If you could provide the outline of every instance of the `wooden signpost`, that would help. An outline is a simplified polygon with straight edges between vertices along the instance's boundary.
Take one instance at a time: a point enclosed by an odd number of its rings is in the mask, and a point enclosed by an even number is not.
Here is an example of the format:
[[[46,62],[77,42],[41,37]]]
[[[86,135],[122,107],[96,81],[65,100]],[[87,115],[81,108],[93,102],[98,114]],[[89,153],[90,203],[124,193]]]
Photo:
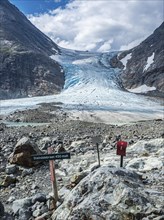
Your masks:
[[[103,142],[102,141],[101,136],[94,136],[96,137],[92,137],[92,143],[96,145],[98,158],[98,164],[100,168],[100,157],[99,148],[99,144]]]
[[[49,147],[48,150],[48,154],[32,155],[32,160],[37,161],[49,161],[50,174],[52,185],[52,189],[54,201],[54,207],[56,210],[56,204],[58,200],[58,195],[57,184],[55,171],[54,160],[61,159],[70,159],[71,157],[69,152],[57,153],[55,154],[51,152],[53,152],[52,147]]]
[[[55,171],[54,160],[50,160],[49,163],[50,174],[52,185],[52,191],[54,199],[54,207],[56,210],[56,204],[58,200],[58,194],[57,183]],[[52,149],[50,146],[48,149],[48,153],[51,154],[52,154]]]

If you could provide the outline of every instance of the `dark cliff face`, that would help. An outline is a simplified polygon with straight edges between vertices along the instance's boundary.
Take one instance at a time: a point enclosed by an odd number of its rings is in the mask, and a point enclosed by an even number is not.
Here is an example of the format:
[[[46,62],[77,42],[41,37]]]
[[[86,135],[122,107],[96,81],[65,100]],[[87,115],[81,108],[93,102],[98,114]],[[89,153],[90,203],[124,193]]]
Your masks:
[[[4,99],[22,97],[53,94],[59,92],[63,88],[64,82],[64,74],[61,66],[55,61],[50,58],[51,55],[58,53],[60,53],[60,51],[55,43],[51,41],[48,37],[41,32],[14,6],[10,4],[8,0],[1,0],[0,3],[0,99]]]
[[[164,79],[163,81],[164,73],[164,23],[163,23],[154,31],[155,32],[146,39],[139,45],[134,48],[120,53],[115,60],[117,60],[117,62],[113,60],[113,63],[118,65],[116,66],[123,69],[121,76],[122,82],[124,87],[128,89],[135,88],[144,84],[151,87],[156,87],[157,91],[162,92],[164,93]],[[122,60],[125,58],[129,58],[127,61],[126,66],[123,65]]]

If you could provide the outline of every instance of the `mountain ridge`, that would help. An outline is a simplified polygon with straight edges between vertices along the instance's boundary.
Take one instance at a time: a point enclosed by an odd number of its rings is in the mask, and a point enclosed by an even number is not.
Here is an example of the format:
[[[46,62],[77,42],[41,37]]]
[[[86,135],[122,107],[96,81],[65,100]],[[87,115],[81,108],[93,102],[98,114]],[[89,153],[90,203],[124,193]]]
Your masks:
[[[122,81],[123,85],[126,89],[133,89],[140,86],[145,85],[156,88],[157,92],[164,93],[164,79],[163,81],[164,68],[164,21],[150,36],[143,41],[137,46],[129,50],[121,52],[117,58],[117,62],[118,62],[124,59],[129,55],[131,55],[127,61],[126,66],[122,66],[121,68],[123,69],[121,76]]]
[[[60,53],[60,50],[57,45],[39,30],[13,5],[7,0],[2,0],[0,3],[0,12],[1,16],[0,19],[1,23],[0,30],[0,61],[1,65],[0,72],[0,98],[2,99],[19,98],[23,97],[53,94],[60,92],[63,87],[64,83],[64,73],[61,65],[60,65],[49,57],[50,55]]]

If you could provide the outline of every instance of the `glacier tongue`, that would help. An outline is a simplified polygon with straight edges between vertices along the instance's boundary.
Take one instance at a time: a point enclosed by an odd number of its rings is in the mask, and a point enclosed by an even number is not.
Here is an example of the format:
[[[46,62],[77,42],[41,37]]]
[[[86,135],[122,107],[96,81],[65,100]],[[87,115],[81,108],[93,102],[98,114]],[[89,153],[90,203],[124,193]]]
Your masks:
[[[94,106],[97,110],[97,108],[104,109],[110,109],[114,107],[120,109],[135,109],[146,109],[153,106],[155,102],[147,101],[145,106],[145,100],[147,100],[145,97],[127,92],[122,89],[119,82],[119,77],[120,69],[116,68],[112,68],[110,65],[110,59],[118,52],[103,53],[99,53],[79,52],[63,49],[61,55],[57,55],[52,58],[57,60],[61,63],[64,68],[65,74],[65,85],[63,90],[61,94],[56,98],[66,104],[88,104],[88,106]]]
[[[122,90],[119,81],[119,74],[120,70],[116,68],[112,68],[110,65],[110,59],[118,52],[104,53],[96,53],[73,51],[63,49],[61,55],[54,56],[54,59],[61,63],[64,68],[65,72],[65,85],[62,93],[58,95],[57,100],[63,102],[67,110],[71,110],[78,118],[82,112],[85,120],[84,113],[88,120],[88,112],[96,114],[99,118],[103,115],[102,111],[107,115],[106,113],[113,112],[117,113],[116,118],[121,116],[117,112],[121,112],[125,117],[125,121],[127,118],[136,119],[149,119],[153,117],[162,117],[162,108],[159,104],[152,101],[147,98],[140,95],[133,94]]]
[[[97,53],[95,54],[87,52],[75,52],[70,55],[70,52],[64,51],[62,56],[61,54],[60,59],[58,54],[57,60],[61,62],[62,66],[64,66],[65,74],[65,84],[63,92],[59,95],[61,99],[67,99],[67,101],[82,104],[86,103],[86,102],[91,104],[100,101],[109,100],[111,96],[115,96],[116,93],[119,92],[119,87],[118,79],[119,69],[115,69],[111,67],[109,61],[117,52],[103,54]]]

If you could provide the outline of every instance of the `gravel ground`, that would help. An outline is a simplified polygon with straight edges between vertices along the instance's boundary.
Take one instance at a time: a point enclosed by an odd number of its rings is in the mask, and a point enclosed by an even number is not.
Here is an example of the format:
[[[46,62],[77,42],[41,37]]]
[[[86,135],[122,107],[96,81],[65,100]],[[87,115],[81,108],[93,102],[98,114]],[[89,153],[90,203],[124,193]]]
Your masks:
[[[0,125],[0,172],[2,176],[5,172],[5,169],[8,162],[8,156],[12,153],[15,146],[19,139],[25,136],[28,137],[40,147],[42,143],[42,139],[46,137],[50,139],[52,144],[55,140],[60,139],[63,143],[65,148],[69,149],[71,143],[75,141],[82,140],[80,141],[86,140],[93,136],[101,135],[103,139],[108,136],[109,145],[114,148],[116,141],[116,136],[121,135],[122,139],[126,141],[131,145],[139,140],[147,140],[164,137],[164,120],[159,119],[147,121],[142,121],[121,125],[113,125],[98,123],[93,123],[75,120],[70,120],[66,113],[59,107],[56,107],[56,103],[52,103],[50,107],[46,103],[37,109],[22,111],[18,111],[8,116],[1,116],[2,122]],[[49,166],[47,162],[33,168],[30,174],[22,176],[21,167],[19,172],[17,174],[17,184],[12,184],[8,187],[0,187],[0,200],[5,205],[5,209],[9,211],[11,210],[11,204],[7,201],[12,195],[16,199],[28,197],[38,192],[43,192],[47,194],[51,191],[51,184],[49,176]],[[58,188],[60,188],[64,185],[69,183],[70,175],[68,179],[66,174],[60,174],[65,171],[61,169],[57,171]],[[61,162],[57,161],[55,166],[62,168]],[[12,125],[13,122],[15,126],[5,126],[6,120]],[[72,155],[76,155],[76,152],[72,150]],[[90,140],[89,143],[86,147],[91,146]],[[63,176],[66,176],[63,182]],[[73,176],[73,173],[69,174]]]

